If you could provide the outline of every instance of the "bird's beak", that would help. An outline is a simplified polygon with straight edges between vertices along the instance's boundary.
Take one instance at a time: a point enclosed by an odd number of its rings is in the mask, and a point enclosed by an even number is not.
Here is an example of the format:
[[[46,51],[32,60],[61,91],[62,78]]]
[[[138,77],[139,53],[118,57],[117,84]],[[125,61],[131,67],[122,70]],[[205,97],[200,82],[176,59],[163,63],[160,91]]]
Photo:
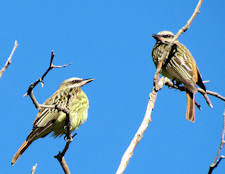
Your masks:
[[[89,79],[83,79],[81,83],[81,87],[82,86],[94,80],[95,79],[91,78]]]
[[[157,40],[161,40],[160,39],[159,35],[155,34],[152,34],[152,37]]]

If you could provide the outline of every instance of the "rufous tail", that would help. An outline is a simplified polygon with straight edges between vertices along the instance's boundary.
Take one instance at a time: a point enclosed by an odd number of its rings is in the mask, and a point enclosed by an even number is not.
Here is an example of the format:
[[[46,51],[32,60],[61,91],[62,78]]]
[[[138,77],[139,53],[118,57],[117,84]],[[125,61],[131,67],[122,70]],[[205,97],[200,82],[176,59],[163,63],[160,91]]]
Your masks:
[[[32,142],[30,141],[24,141],[24,142],[18,150],[13,157],[11,161],[11,165],[15,165],[14,164],[18,159],[30,145]]]
[[[194,94],[188,91],[186,92],[187,102],[186,117],[187,120],[194,122],[195,120],[195,105]]]

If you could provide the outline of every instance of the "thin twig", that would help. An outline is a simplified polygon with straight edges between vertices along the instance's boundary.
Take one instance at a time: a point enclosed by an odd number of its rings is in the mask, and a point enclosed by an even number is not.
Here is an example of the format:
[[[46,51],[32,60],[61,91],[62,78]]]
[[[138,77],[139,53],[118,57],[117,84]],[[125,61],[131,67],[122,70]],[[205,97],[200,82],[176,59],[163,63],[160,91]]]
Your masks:
[[[206,93],[220,99],[224,101],[225,101],[225,97],[224,97],[221,95],[217,93],[212,91],[206,90]]]
[[[154,107],[157,96],[157,91],[155,90],[155,86],[153,86],[152,91],[149,95],[149,98],[147,107],[145,115],[143,120],[139,128],[131,142],[124,154],[122,158],[119,166],[117,170],[116,174],[122,174],[126,168],[129,162],[129,161],[133,154],[134,150],[139,142],[140,142],[142,138],[144,133],[146,130],[148,126],[151,121],[151,113]],[[161,77],[159,81],[159,90],[162,88],[165,82],[163,77]]]
[[[221,141],[218,151],[215,158],[213,162],[210,166],[208,174],[211,174],[212,172],[218,165],[221,161],[221,160],[225,158],[225,156],[221,155],[219,159],[220,160],[217,160],[219,156],[224,144],[225,144],[225,138],[224,140],[225,132],[225,111],[224,109],[223,118],[223,128],[222,132]]]
[[[198,92],[200,92],[203,96],[205,99],[205,100],[209,106],[209,107],[213,108],[213,106],[207,94],[208,94],[208,90],[206,91],[202,90],[204,89],[198,88]]]
[[[1,79],[2,75],[11,63],[11,60],[14,53],[18,45],[17,41],[15,41],[13,49],[11,52],[11,53],[4,66],[0,71],[0,77]]]
[[[159,59],[159,60],[156,72],[154,76],[154,83],[156,87],[156,90],[158,90],[158,86],[159,76],[161,71],[162,65],[162,63],[166,57],[174,42],[177,38],[189,28],[192,22],[199,12],[199,10],[203,2],[203,0],[199,0],[199,1],[196,7],[194,12],[191,17],[187,22],[185,26],[180,29],[173,38],[171,42],[166,46],[164,51],[162,55]]]
[[[37,162],[32,168],[31,170],[31,174],[34,174],[36,170],[37,166]]]
[[[32,92],[34,87],[39,83],[41,82],[43,87],[43,81],[45,77],[51,69],[56,68],[60,68],[65,67],[70,65],[72,64],[69,64],[61,66],[55,66],[53,63],[54,55],[55,55],[53,51],[51,51],[51,55],[50,64],[48,68],[44,74],[43,74],[41,78],[40,78],[30,85],[28,89],[27,88],[27,92],[28,93],[24,94],[24,97],[28,95],[30,96],[32,101],[33,101],[34,104],[37,109],[41,109],[39,108],[42,106],[38,105],[38,103]]]

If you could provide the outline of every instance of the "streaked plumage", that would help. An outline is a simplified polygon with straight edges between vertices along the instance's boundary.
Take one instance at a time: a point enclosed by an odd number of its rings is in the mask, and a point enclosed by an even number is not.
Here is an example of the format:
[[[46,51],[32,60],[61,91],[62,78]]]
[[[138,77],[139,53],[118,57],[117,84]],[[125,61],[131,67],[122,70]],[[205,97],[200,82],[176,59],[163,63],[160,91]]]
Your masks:
[[[206,90],[205,86],[202,81],[200,72],[197,66],[195,61],[190,52],[186,47],[177,40],[176,39],[172,47],[162,65],[162,69],[161,74],[164,76],[183,84],[186,87],[187,105],[186,118],[191,121],[194,122],[195,118],[195,104],[194,95],[198,90],[196,86],[196,84],[202,88],[202,89]],[[164,31],[160,32],[156,35],[152,35],[156,40],[157,41],[152,51],[153,62],[157,68],[158,60],[161,56],[165,48],[170,42],[173,39],[174,35],[172,32],[168,31]]]
[[[72,130],[78,129],[78,127],[86,121],[88,113],[88,109],[89,105],[88,99],[85,93],[81,89],[82,86],[88,83],[94,79],[71,78],[62,82],[58,90],[49,98],[42,104],[47,105],[57,105],[63,107],[69,106]],[[44,109],[40,109],[38,113],[36,118],[33,123],[33,128],[26,140],[14,156],[11,162],[12,166],[16,161],[28,147],[32,142],[41,137],[45,137],[47,135],[52,132],[55,137],[60,136],[64,134],[66,130],[64,129],[66,117],[66,113],[53,109],[46,108]],[[68,103],[68,97],[69,93],[71,95]]]

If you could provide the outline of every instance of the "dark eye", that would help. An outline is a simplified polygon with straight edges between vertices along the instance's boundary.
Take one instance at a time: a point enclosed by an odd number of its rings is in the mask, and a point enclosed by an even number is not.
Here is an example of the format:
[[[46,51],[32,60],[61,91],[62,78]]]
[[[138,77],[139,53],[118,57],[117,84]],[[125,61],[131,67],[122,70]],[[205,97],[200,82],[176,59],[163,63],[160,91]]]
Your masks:
[[[164,35],[165,38],[169,38],[173,36],[170,35]]]
[[[77,83],[81,81],[78,80],[73,80],[73,83]]]

